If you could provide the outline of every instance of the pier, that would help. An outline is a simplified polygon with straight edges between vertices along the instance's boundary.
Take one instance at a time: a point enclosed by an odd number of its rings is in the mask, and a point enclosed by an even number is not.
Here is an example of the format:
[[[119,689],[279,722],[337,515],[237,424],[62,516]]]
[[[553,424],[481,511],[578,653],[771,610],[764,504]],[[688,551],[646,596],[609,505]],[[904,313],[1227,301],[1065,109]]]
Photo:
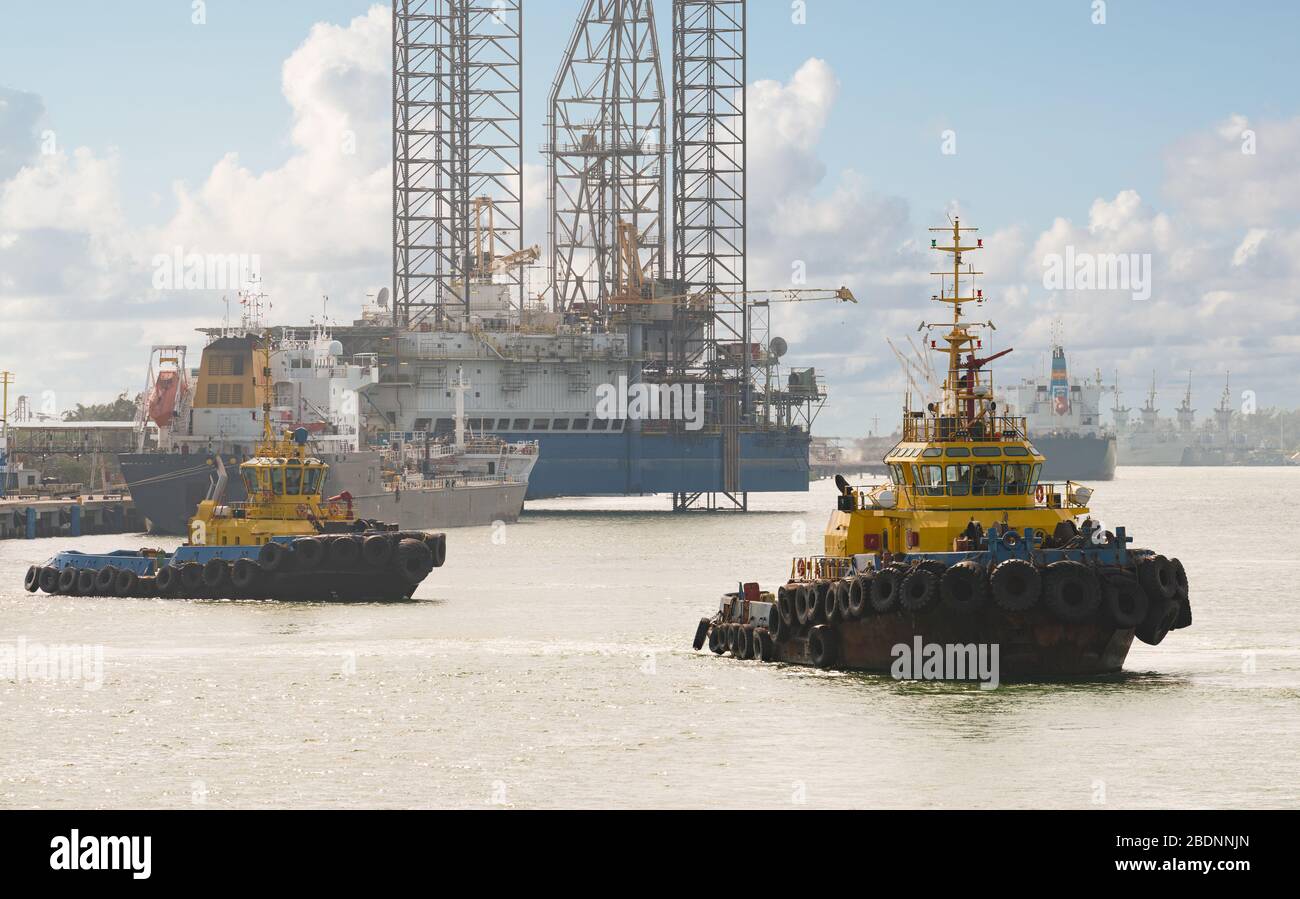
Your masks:
[[[146,528],[136,511],[129,495],[109,493],[60,498],[41,496],[21,496],[0,498],[0,539],[33,539],[47,537],[77,537],[94,534],[113,534],[143,532]]]

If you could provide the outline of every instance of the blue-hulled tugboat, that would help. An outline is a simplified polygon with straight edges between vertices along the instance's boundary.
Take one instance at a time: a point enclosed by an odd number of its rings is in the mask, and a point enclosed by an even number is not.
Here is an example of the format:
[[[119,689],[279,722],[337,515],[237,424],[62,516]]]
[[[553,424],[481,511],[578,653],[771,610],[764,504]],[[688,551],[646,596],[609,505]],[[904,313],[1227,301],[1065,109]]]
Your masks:
[[[255,457],[239,466],[249,502],[231,504],[223,502],[226,474],[222,466],[211,496],[202,502],[190,522],[190,540],[172,552],[157,550],[121,551],[103,554],[62,551],[43,565],[29,567],[25,580],[27,591],[80,596],[214,598],[352,602],[408,600],[427,575],[446,560],[446,537],[442,533],[400,532],[396,526],[354,517],[350,495],[323,498],[322,492],[328,465],[309,454],[308,433],[302,429],[276,437],[270,432],[269,409],[265,409],[267,424]]]

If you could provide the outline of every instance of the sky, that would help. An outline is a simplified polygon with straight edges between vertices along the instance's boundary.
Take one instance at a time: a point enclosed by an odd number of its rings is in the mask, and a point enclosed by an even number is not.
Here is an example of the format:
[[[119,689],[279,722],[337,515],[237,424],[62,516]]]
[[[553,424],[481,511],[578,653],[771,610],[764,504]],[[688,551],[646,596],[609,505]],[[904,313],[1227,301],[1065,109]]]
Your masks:
[[[794,263],[806,264],[810,287],[851,286],[861,305],[784,307],[774,312],[773,331],[790,341],[790,362],[817,366],[832,391],[816,432],[851,437],[896,422],[905,381],[884,339],[915,334],[933,290],[927,228],[958,214],[986,240],[978,261],[998,348],[1016,347],[995,371],[1004,386],[1042,369],[1057,320],[1076,373],[1117,373],[1128,405],[1136,405],[1154,374],[1166,412],[1178,402],[1191,371],[1195,406],[1210,410],[1231,370],[1234,400],[1295,407],[1300,219],[1300,95],[1294,51],[1300,4],[1067,0],[894,2],[749,0],[750,287],[786,287]],[[17,372],[18,390],[63,409],[142,388],[150,344],[202,343],[194,329],[220,323],[223,292],[158,289],[153,259],[172,250],[258,255],[274,321],[301,321],[321,311],[348,320],[369,288],[390,282],[390,54],[387,7],[347,0],[66,2],[55,6],[4,1],[0,51],[0,367]],[[545,243],[544,123],[546,99],[580,0],[525,0],[526,242]],[[1149,299],[1135,299],[1133,289],[1068,289],[1044,281],[1046,266],[1069,251],[1075,257],[1130,253],[1149,266]],[[670,3],[657,3],[661,48],[669,49]],[[356,134],[354,152],[340,152],[344,133]]]

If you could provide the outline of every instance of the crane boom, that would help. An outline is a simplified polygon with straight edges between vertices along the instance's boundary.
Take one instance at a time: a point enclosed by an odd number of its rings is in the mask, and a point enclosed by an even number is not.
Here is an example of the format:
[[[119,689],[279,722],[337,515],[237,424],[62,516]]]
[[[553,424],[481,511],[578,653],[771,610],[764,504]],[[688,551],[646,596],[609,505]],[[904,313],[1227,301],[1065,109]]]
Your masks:
[[[649,298],[625,295],[610,299],[613,305],[639,305],[668,304],[694,306],[704,306],[711,296],[731,299],[746,299],[752,297],[768,297],[751,303],[756,306],[767,306],[777,303],[821,301],[837,301],[857,304],[856,298],[850,289],[843,286],[837,289],[785,289],[730,291],[701,291],[696,293]]]

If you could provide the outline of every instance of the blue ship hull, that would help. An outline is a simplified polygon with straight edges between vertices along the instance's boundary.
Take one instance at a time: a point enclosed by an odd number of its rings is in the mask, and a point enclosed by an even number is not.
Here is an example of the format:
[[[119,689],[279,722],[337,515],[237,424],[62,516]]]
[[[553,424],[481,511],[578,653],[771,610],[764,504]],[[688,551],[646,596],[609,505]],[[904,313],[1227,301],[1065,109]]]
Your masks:
[[[529,479],[528,499],[565,496],[622,495],[722,492],[726,489],[721,437],[718,433],[640,434],[629,431],[615,434],[560,434],[540,432],[509,436],[513,439],[536,440],[540,446],[539,459]],[[802,431],[742,432],[739,437],[739,470],[736,492],[807,492],[809,480],[809,437]]]
[[[605,434],[569,434],[549,432],[509,432],[508,439],[538,441],[540,453],[529,479],[528,500],[566,496],[610,496],[685,493],[715,493],[727,491],[720,434],[714,433],[639,433],[629,430]],[[184,535],[187,522],[215,479],[215,468],[199,455],[157,454],[124,454],[118,457],[137,512],[149,522],[151,533]],[[801,430],[744,431],[739,434],[739,467],[735,492],[807,492],[809,481],[809,436]],[[237,503],[246,499],[241,478],[231,477],[227,486],[227,500]],[[229,457],[228,468],[241,460]]]

